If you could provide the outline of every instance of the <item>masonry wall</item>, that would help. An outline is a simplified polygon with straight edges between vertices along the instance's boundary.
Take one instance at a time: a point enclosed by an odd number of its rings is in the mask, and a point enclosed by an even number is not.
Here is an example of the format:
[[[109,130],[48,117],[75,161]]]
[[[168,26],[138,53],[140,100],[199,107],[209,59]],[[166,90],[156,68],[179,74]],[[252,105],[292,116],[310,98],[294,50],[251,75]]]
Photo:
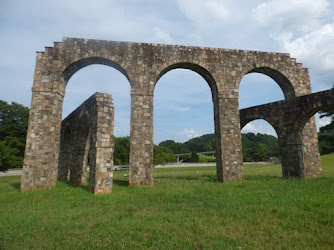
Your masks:
[[[208,83],[212,92],[214,107],[215,131],[217,144],[216,148],[217,162],[217,181],[239,180],[243,179],[240,125],[239,121],[238,102],[239,84],[245,74],[255,72],[265,74],[273,78],[282,89],[286,98],[291,98],[311,93],[308,71],[287,54],[252,51],[170,45],[122,42],[69,38],[64,38],[62,42],[55,43],[53,47],[47,47],[45,51],[37,54],[32,100],[29,122],[24,170],[22,181],[22,190],[53,187],[56,182],[62,105],[67,82],[74,73],[83,67],[93,64],[103,64],[116,68],[126,76],[131,86],[131,127],[130,150],[130,185],[153,185],[153,98],[155,85],[162,75],[175,68],[181,68],[193,70],[202,76]],[[317,166],[318,148],[314,138],[315,128],[313,123],[308,124],[303,137],[307,150],[313,150],[315,157],[309,157],[307,161]]]
[[[334,90],[329,90],[298,97],[286,100],[257,106],[240,110],[241,126],[242,128],[249,122],[258,119],[264,119],[273,126],[277,134],[281,153],[281,159],[283,171],[283,177],[287,178],[296,177],[304,179],[305,178],[321,177],[322,171],[320,164],[310,164],[310,158],[319,156],[314,153],[319,151],[312,150],[308,153],[305,148],[311,148],[313,142],[309,143],[305,143],[305,133],[310,139],[314,138],[314,143],[317,142],[317,133],[313,134],[313,132],[308,125],[310,119],[316,112],[334,107]]]
[[[67,117],[62,121],[61,128],[60,153],[58,175],[58,180],[67,180],[76,185],[86,185],[88,163],[90,168],[89,181],[89,187],[90,191],[96,194],[101,193],[109,193],[112,191],[113,169],[113,157],[114,141],[113,137],[114,117],[114,110],[111,95],[99,93],[95,93]]]

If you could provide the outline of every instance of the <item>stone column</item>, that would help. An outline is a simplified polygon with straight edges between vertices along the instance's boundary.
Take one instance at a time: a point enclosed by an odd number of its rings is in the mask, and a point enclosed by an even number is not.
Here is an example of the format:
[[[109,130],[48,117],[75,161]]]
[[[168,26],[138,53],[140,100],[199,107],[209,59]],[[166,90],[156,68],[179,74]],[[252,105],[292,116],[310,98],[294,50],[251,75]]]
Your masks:
[[[243,179],[243,162],[241,146],[240,119],[239,115],[238,100],[237,98],[227,98],[219,97],[215,102],[214,106],[215,112],[215,129],[217,144],[216,142],[217,174],[217,180],[221,182],[228,181],[237,181]]]
[[[40,89],[33,89],[30,111],[26,145],[23,170],[21,182],[21,191],[25,191],[39,189],[48,189],[56,186],[58,167],[59,145],[59,139],[61,115],[61,104],[63,97],[57,93],[49,91],[44,91]]]
[[[288,127],[282,127],[282,134],[278,136],[279,142],[281,158],[282,170],[283,174],[283,178],[287,179],[292,178],[296,178],[305,179],[305,171],[303,159],[303,154],[302,145],[301,141],[300,136],[293,126]]]
[[[97,194],[104,194],[112,192],[113,176],[113,163],[114,141],[114,109],[110,94],[101,94],[97,96],[97,109],[95,131],[92,135],[91,145],[90,164],[90,171],[89,188],[92,193]]]
[[[318,137],[315,123],[315,119],[313,116],[306,124],[302,132],[303,155],[304,159],[304,165],[306,174],[306,178],[310,178],[319,177],[322,175],[322,170],[321,166],[319,149],[318,142]]]
[[[133,186],[153,185],[153,92],[137,90],[131,90],[131,124],[130,147],[130,160],[129,184]]]

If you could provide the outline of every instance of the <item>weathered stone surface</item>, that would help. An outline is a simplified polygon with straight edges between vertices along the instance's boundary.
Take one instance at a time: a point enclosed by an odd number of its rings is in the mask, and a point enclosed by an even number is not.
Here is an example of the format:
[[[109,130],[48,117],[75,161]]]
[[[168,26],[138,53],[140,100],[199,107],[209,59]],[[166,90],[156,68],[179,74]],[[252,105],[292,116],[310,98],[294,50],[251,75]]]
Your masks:
[[[241,128],[245,126],[248,122],[258,119],[264,119],[274,127],[278,136],[284,178],[297,177],[302,179],[307,178],[317,177],[321,176],[322,172],[320,161],[318,148],[312,147],[317,144],[317,134],[315,131],[315,122],[312,116],[317,112],[325,109],[334,107],[334,89],[330,90],[302,96],[286,100],[253,107],[240,110],[240,118]]]
[[[99,93],[95,93],[67,117],[62,122],[61,130],[60,149],[58,176],[58,180],[70,180],[73,184],[80,185],[86,185],[87,165],[89,163],[90,170],[89,181],[89,187],[90,191],[96,194],[103,193],[110,193],[112,189],[113,171],[113,156],[114,142],[113,138],[114,116],[114,110],[111,95]]]
[[[217,158],[217,181],[239,180],[243,178],[241,145],[240,124],[238,105],[239,84],[244,75],[253,72],[265,74],[274,79],[282,89],[287,99],[311,93],[308,70],[303,68],[289,54],[253,51],[171,45],[122,42],[69,38],[63,38],[63,42],[55,43],[54,47],[49,47],[43,52],[37,54],[32,98],[23,175],[21,189],[26,190],[54,187],[56,185],[62,105],[67,82],[74,73],[83,67],[93,64],[101,64],[108,65],[117,69],[127,77],[131,86],[131,99],[130,178],[130,185],[153,185],[152,173],[153,167],[153,95],[156,82],[167,72],[176,68],[190,69],[201,75],[209,84],[213,96]],[[303,141],[308,145],[304,150],[317,152],[307,158],[310,165],[319,166],[317,148],[317,144],[314,139],[315,127],[310,125],[303,135]]]

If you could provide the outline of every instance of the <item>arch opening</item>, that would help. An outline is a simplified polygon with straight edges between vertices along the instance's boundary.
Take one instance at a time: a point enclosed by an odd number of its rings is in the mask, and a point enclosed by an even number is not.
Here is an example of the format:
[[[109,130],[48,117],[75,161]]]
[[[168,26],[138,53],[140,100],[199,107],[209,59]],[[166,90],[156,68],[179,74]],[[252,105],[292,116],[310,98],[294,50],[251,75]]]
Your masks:
[[[246,178],[249,177],[261,176],[265,175],[268,176],[277,177],[282,176],[282,168],[280,164],[280,158],[281,160],[278,132],[271,124],[263,119],[253,119],[255,120],[248,121],[243,127],[241,131],[242,133],[242,148],[245,174]],[[262,162],[262,165],[257,163]],[[266,124],[265,126],[262,124]]]
[[[192,71],[200,75],[206,81],[210,88],[212,93],[212,98],[214,99],[218,94],[217,84],[212,75],[208,70],[201,66],[193,63],[185,62],[180,62],[182,63],[177,63],[169,66],[162,70],[158,76],[154,87],[155,87],[160,78],[167,73],[172,70],[179,69],[183,69]]]
[[[115,111],[114,116],[115,151],[113,157],[115,168],[118,164],[129,165],[129,148],[127,148],[127,152],[124,153],[122,150],[118,150],[119,148],[123,149],[122,145],[122,141],[125,140],[129,141],[130,131],[131,91],[131,87],[127,77],[124,77],[125,73],[121,74],[119,69],[110,67],[112,65],[105,63],[102,66],[99,60],[99,64],[81,66],[68,71],[72,74],[67,83],[63,104],[62,113],[63,119],[79,106],[93,94],[97,92],[111,94]],[[86,150],[87,155],[85,156],[88,160],[88,152],[91,150]],[[115,175],[116,179],[117,184],[117,175]]]
[[[252,73],[259,73],[265,75],[269,77],[277,83],[281,89],[284,95],[285,99],[293,98],[296,96],[295,93],[292,83],[289,81],[287,77],[277,70],[273,69],[269,67],[257,67],[247,72],[246,75]]]
[[[163,71],[159,76],[155,86],[154,95],[154,129],[155,157],[154,155],[155,164],[159,163],[159,152],[162,155],[163,148],[158,147],[167,147],[174,157],[174,164],[177,159],[183,163],[194,161],[211,161],[215,162],[215,153],[216,149],[214,132],[213,111],[213,99],[214,94],[212,88],[216,89],[214,80],[207,71],[203,77],[203,71],[198,72],[192,67],[190,70],[189,65],[178,64],[170,67]],[[211,151],[211,156],[201,154],[205,151]],[[210,78],[211,83],[207,82]]]
[[[117,63],[111,60],[101,57],[90,57],[82,59],[81,59],[71,64],[63,71],[62,75],[65,81],[65,85],[66,84],[72,76],[78,71],[83,68],[87,66],[96,64],[101,65],[109,66],[117,70],[123,74],[131,84],[129,77],[127,73],[124,68],[123,68]]]
[[[261,73],[247,73],[242,79],[239,86],[239,108],[241,109],[264,104],[277,101],[284,100],[285,96],[284,91],[280,87],[276,81],[268,76]]]

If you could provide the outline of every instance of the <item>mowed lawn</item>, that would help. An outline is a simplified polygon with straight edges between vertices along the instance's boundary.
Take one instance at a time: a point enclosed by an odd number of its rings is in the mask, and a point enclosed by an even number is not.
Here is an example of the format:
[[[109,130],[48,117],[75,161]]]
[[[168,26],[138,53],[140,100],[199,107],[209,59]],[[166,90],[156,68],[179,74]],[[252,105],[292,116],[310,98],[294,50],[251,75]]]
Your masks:
[[[155,169],[154,176],[154,187],[127,187],[128,172],[115,172],[113,191],[110,195],[93,195],[87,191],[87,187],[74,187],[64,182],[59,182],[57,188],[47,191],[19,192],[20,177],[0,177],[0,249],[117,249],[121,248],[128,249],[136,248],[143,249],[261,249],[333,249],[334,245],[334,155],[322,156],[323,177],[304,181],[281,179],[281,165],[245,166],[245,180],[241,182],[216,183],[215,167]]]

